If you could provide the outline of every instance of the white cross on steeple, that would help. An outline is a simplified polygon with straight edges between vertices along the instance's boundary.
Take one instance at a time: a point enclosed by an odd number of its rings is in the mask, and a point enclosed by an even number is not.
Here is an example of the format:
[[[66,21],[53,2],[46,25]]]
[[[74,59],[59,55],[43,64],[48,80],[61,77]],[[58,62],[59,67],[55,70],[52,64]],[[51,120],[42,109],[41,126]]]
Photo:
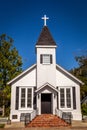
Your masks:
[[[46,20],[50,18],[48,16],[47,18],[45,14],[44,17],[41,18],[44,20],[44,26],[46,26]]]

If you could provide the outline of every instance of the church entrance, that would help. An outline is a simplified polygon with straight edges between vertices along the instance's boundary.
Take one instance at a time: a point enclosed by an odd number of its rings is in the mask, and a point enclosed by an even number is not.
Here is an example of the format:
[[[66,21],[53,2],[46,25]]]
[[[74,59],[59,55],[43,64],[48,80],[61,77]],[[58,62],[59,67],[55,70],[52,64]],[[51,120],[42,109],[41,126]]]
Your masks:
[[[51,99],[52,95],[51,97],[52,94],[41,94],[41,114],[51,114],[52,113],[51,106]]]

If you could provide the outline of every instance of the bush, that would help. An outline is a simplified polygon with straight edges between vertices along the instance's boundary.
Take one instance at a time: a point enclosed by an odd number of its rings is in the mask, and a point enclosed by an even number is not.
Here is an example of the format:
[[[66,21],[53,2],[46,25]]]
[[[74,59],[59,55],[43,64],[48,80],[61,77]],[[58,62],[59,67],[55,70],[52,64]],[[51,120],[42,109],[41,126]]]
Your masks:
[[[8,108],[5,108],[5,116],[7,116],[8,117],[10,113],[10,107],[6,107]]]
[[[87,115],[87,104],[82,104],[81,108],[82,112],[82,115]]]
[[[5,126],[5,124],[0,124],[0,128],[4,128]]]

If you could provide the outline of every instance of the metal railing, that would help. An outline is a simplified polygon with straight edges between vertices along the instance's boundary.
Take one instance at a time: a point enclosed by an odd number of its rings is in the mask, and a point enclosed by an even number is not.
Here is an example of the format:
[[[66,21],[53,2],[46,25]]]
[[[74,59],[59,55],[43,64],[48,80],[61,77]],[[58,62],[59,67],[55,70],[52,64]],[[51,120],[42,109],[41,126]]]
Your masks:
[[[30,121],[32,121],[38,114],[38,109],[34,110],[30,113]]]
[[[65,121],[70,124],[72,123],[72,113],[70,112],[63,112],[63,111],[56,108],[55,110],[55,114],[59,117],[63,119]]]
[[[62,112],[63,114],[62,110],[60,110],[56,108],[55,110],[55,114],[59,117],[62,118]]]
[[[33,110],[30,114],[29,112],[29,115],[26,115],[25,118],[25,126],[31,122],[38,114],[38,109],[35,109],[37,110]]]
[[[71,124],[72,122],[72,113],[70,112],[63,112],[62,117],[62,119],[66,121],[67,123]]]
[[[26,115],[25,118],[25,126],[30,123],[30,114],[28,115]]]

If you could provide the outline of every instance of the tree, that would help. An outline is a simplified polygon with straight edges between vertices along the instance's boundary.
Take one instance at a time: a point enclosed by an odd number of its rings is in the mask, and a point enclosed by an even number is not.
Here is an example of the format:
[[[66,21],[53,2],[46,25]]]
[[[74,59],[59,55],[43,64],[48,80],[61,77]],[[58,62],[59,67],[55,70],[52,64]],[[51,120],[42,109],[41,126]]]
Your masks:
[[[86,55],[80,56],[76,56],[75,58],[79,65],[79,67],[72,70],[70,72],[82,81],[83,81],[84,85],[80,87],[81,89],[81,101],[86,95],[87,97],[87,50],[85,54]]]
[[[12,79],[16,76],[21,72],[22,72],[22,59],[19,55],[17,50],[16,49],[13,45],[13,39],[6,35],[7,34],[2,34],[0,37],[0,92],[1,94],[2,92],[2,96],[0,93],[1,98],[2,99],[3,99],[1,104],[0,105],[1,105],[5,106],[10,98],[10,90],[8,85],[7,87],[7,82]],[[4,115],[4,108],[3,110],[3,117]]]

